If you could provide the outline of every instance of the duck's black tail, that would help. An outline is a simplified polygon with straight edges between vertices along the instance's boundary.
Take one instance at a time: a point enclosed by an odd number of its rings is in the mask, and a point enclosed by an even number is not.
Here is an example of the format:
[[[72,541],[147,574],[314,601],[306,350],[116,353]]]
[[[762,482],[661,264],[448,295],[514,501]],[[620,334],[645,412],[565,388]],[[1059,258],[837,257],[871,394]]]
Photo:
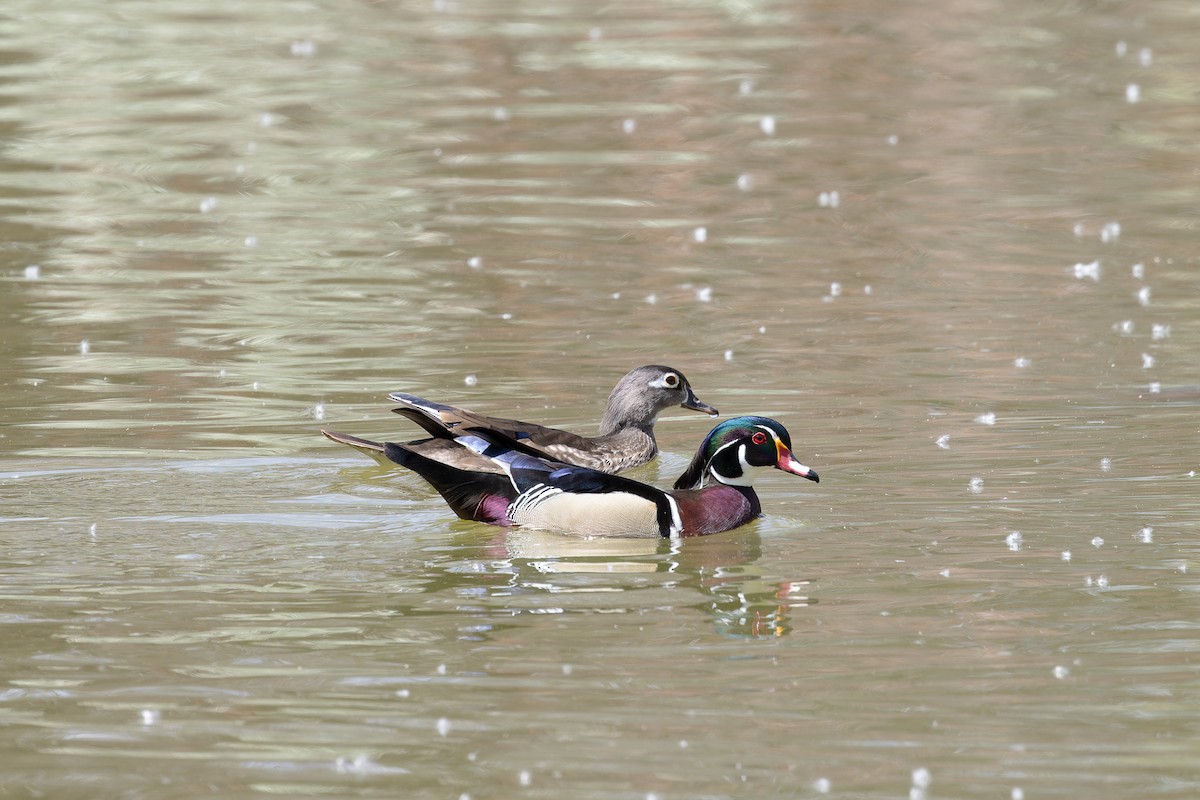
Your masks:
[[[425,456],[403,444],[389,442],[382,445],[384,457],[415,472],[433,487],[460,518],[498,525],[509,525],[506,512],[508,505],[517,493],[508,477],[503,474],[460,469]]]

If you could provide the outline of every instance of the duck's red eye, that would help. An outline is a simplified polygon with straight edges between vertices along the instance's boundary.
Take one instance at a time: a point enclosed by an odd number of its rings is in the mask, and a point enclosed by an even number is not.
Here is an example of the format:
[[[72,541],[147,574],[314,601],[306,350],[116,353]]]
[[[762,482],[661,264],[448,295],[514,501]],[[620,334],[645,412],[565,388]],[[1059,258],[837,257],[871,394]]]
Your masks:
[[[765,433],[761,432],[755,432],[752,436],[752,442],[756,445],[764,445],[767,441],[767,437]]]

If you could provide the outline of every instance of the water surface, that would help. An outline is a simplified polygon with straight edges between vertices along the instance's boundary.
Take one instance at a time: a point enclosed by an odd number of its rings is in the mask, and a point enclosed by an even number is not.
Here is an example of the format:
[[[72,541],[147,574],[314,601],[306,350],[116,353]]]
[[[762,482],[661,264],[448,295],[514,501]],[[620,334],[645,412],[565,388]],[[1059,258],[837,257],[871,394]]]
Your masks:
[[[1196,598],[1200,291],[1196,255],[1197,18],[1185,4],[948,3],[908,7],[778,3],[266,3],[11,3],[0,19],[2,110],[0,429],[0,794],[58,797],[798,798],[1193,798],[1200,789]],[[758,482],[767,517],[737,531],[683,543],[585,541],[462,523],[415,476],[383,468],[318,436],[320,426],[384,439],[415,435],[387,406],[386,392],[401,391],[587,432],[620,374],[639,363],[670,363],[723,412],[780,418],[820,485],[772,472]],[[631,474],[666,486],[685,466],[711,421],[680,409],[659,422],[661,459]]]

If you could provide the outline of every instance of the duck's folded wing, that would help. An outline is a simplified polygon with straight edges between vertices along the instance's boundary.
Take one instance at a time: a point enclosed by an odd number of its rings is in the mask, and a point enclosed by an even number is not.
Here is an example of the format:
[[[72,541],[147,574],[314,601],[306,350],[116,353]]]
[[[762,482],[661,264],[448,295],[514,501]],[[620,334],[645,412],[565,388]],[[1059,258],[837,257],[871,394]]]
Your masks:
[[[482,414],[400,392],[389,394],[390,399],[403,405],[393,411],[414,421],[432,435],[445,437],[447,431],[452,436],[474,433],[496,432],[546,457],[561,460],[567,451],[586,451],[591,442],[586,438],[570,432],[521,421]],[[436,432],[435,428],[442,429],[443,433]]]

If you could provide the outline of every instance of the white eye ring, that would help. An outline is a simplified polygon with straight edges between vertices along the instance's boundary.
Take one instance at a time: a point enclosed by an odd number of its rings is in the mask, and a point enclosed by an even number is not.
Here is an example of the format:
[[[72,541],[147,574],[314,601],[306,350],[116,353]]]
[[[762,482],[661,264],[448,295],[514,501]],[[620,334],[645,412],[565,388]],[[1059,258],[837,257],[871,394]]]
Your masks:
[[[681,383],[680,377],[674,373],[666,373],[659,378],[651,382],[649,385],[654,388],[661,388],[674,389],[679,387]]]

